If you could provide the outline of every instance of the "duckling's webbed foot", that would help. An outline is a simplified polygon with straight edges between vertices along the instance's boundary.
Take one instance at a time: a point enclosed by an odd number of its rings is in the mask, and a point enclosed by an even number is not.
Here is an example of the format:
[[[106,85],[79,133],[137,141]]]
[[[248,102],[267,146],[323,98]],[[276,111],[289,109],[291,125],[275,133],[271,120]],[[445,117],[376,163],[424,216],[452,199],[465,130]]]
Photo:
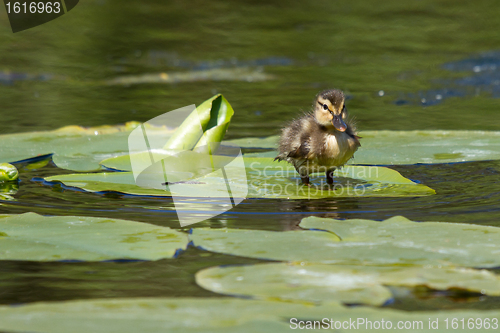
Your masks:
[[[335,169],[330,169],[332,170],[327,170],[326,172],[326,176],[327,184],[332,185],[334,181],[333,182],[333,177]]]

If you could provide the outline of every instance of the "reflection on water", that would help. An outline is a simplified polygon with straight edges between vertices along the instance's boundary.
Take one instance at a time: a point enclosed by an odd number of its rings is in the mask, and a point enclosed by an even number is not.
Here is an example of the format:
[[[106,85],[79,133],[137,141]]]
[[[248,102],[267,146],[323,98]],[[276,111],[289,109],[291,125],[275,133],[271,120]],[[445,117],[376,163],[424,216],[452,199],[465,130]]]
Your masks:
[[[32,80],[41,81],[47,81],[55,78],[54,77],[54,76],[50,74],[37,74],[19,73],[7,71],[0,71],[0,84],[8,85],[12,85],[18,81],[34,81]]]
[[[0,182],[0,200],[15,200],[13,196],[15,194],[16,194],[19,188],[19,185],[17,181],[13,181],[15,182]]]
[[[284,6],[267,1],[175,1],[148,0],[123,3],[117,0],[86,0],[65,16],[44,25],[12,35],[4,10],[0,14],[0,134],[53,129],[68,125],[94,126],[148,120],[167,111],[205,100],[216,93],[223,93],[236,112],[226,138],[276,135],[282,125],[311,107],[312,99],[319,90],[334,87],[343,89],[350,98],[346,104],[362,130],[391,129],[395,130],[438,129],[498,130],[499,64],[500,21],[496,11],[497,1],[441,3],[429,0],[406,2],[390,0],[374,5],[372,1],[290,1]],[[339,218],[385,219],[400,214],[417,221],[447,221],[500,226],[499,161],[451,164],[403,166],[393,167],[399,172],[436,190],[436,196],[409,198],[334,198],[315,200],[287,200],[249,199],[230,211],[198,224],[193,227],[223,227],[271,230],[294,230],[303,217],[311,215]],[[173,261],[109,263],[53,263],[5,262],[1,264],[0,302],[7,303],[98,297],[160,296],[214,296],[195,285],[193,274],[199,269],[213,265],[256,262],[247,259],[213,254],[192,248]],[[167,198],[141,198],[113,193],[91,194],[57,185],[49,186],[33,179],[67,172],[51,164],[31,166],[18,165],[22,180],[16,193],[7,194],[16,200],[0,200],[0,213],[19,213],[30,211],[50,215],[77,215],[122,218],[178,228],[178,223],[172,200]],[[168,83],[152,80],[144,84],[108,85],[107,81],[122,77],[140,78],[149,74],[161,79],[161,73],[178,73],[187,77],[196,71],[223,70],[230,76],[240,70],[267,74],[273,80],[250,80],[174,80]],[[460,303],[439,297],[423,299],[407,297],[391,306],[406,309],[437,309],[465,307]],[[479,299],[468,298],[470,308],[499,308],[497,298],[486,297]]]
[[[158,50],[149,50],[143,58],[141,53],[137,58],[140,58],[144,65],[155,67],[164,67],[181,68],[193,70],[203,70],[240,67],[246,68],[251,67],[276,66],[288,66],[294,63],[292,59],[285,57],[280,57],[272,56],[264,58],[252,59],[240,59],[236,58],[211,60],[190,60],[181,58],[178,53]],[[132,63],[136,61],[136,59],[132,58],[124,61],[124,63]]]
[[[271,80],[275,77],[258,70],[251,70],[244,68],[236,68],[234,69],[217,69],[201,70],[185,72],[178,72],[162,73],[121,76],[108,81],[106,82],[110,85],[124,85],[170,83],[169,84],[190,82],[209,81],[239,81],[254,82]]]

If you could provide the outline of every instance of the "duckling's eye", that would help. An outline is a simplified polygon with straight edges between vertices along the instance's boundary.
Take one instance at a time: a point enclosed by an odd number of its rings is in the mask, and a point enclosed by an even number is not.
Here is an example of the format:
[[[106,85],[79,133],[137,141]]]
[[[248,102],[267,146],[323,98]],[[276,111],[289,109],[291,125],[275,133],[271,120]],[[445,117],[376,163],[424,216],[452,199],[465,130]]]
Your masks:
[[[328,106],[325,104],[323,104],[323,108],[324,110],[328,110]]]

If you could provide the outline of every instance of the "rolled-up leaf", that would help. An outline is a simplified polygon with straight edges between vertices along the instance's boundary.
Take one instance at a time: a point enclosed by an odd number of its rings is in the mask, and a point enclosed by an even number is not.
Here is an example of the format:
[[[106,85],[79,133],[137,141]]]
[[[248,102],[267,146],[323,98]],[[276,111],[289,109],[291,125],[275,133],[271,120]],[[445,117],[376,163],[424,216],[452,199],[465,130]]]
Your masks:
[[[203,135],[196,145],[195,149],[196,151],[211,154],[216,151],[226,132],[234,112],[234,111],[228,101],[221,95],[212,102],[211,115],[210,120],[207,127],[204,131]]]
[[[5,182],[13,181],[17,180],[19,175],[16,167],[8,163],[0,163],[0,183]]]
[[[205,101],[194,110],[183,122],[167,142],[163,148],[166,149],[173,149],[190,150],[197,147],[202,151],[214,151],[216,146],[212,147],[214,143],[218,144],[222,139],[226,131],[234,112],[231,106],[228,102],[222,95],[218,94]]]

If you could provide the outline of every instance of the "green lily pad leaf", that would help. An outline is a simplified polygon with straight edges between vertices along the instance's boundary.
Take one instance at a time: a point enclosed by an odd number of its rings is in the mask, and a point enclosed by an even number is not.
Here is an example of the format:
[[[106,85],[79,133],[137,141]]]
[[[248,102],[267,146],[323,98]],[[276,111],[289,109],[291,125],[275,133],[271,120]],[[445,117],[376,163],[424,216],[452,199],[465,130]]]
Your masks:
[[[229,103],[221,94],[217,94],[204,102],[195,109],[183,122],[164,145],[163,149],[168,150],[190,150],[196,147],[203,148],[208,146],[211,150],[215,151],[226,132],[227,128],[234,113],[233,109]],[[210,144],[214,145],[211,148]]]
[[[246,157],[245,164],[249,186],[249,197],[266,198],[309,199],[332,197],[357,197],[364,196],[368,197],[381,196],[395,197],[400,196],[422,196],[435,194],[434,190],[422,184],[418,184],[404,177],[396,171],[385,167],[359,166],[349,166],[335,170],[335,183],[331,186],[327,185],[325,175],[321,173],[312,174],[310,181],[313,186],[309,187],[301,184],[300,178],[294,168],[286,162],[277,162],[270,158],[250,158]]]
[[[158,260],[164,258],[172,258],[178,249],[185,249],[188,242],[187,234],[165,227],[161,227],[137,222],[115,219],[73,216],[53,217],[46,217],[31,213],[27,213],[0,218],[0,260],[32,260],[39,261],[72,260],[98,261],[116,259]]]
[[[267,302],[226,298],[137,298],[129,299],[89,300],[30,304],[16,307],[0,306],[0,330],[12,332],[48,332],[52,333],[83,332],[103,333],[114,332],[145,332],[228,332],[290,332],[289,324],[283,319],[287,317],[298,317],[302,315],[317,316],[344,310],[343,308],[335,304],[319,307],[297,304],[284,304],[280,302]]]
[[[293,301],[327,302],[336,301],[351,304],[359,304],[382,305],[393,297],[387,286],[415,287],[422,286],[437,290],[459,289],[496,296],[500,295],[500,277],[488,271],[460,268],[432,268],[393,266],[365,266],[310,264],[276,263],[238,266],[213,267],[199,271],[196,275],[197,284],[210,291],[223,294],[254,297],[259,299]]]
[[[264,137],[262,138],[256,137],[242,138],[222,141],[223,145],[240,147],[242,148],[265,149],[276,149],[278,145],[279,136],[275,135],[275,136]]]
[[[80,188],[89,192],[97,192],[110,191],[135,195],[152,196],[156,196],[199,197],[227,197],[227,185],[217,172],[210,173],[192,181],[188,181],[194,174],[187,172],[178,172],[178,180],[186,183],[187,186],[181,188],[177,187],[171,191],[168,185],[164,185],[165,190],[147,188],[136,185],[133,172],[108,172],[106,173],[72,174],[48,177],[44,180],[51,182],[58,181],[68,186]],[[245,193],[247,184],[243,180],[235,178],[235,182],[230,186],[234,193]],[[201,210],[207,209],[207,205],[188,205],[187,209],[196,209],[195,206],[199,206]],[[174,176],[176,172],[169,172],[169,181],[175,181]],[[157,173],[152,171],[151,175],[144,175],[144,177],[157,177]],[[231,176],[231,169],[230,167],[225,169]],[[158,180],[159,183],[165,180]]]
[[[364,131],[360,133],[361,138],[361,146],[349,163],[354,164],[389,165],[400,165],[422,163],[426,164],[490,160],[500,159],[500,131],[449,131],[439,130],[437,131]],[[266,138],[249,138],[224,141],[223,144],[249,148],[277,148],[278,135]],[[248,156],[255,157],[276,157],[276,152],[253,153]]]
[[[60,168],[78,171],[92,171],[102,169],[99,163],[109,158],[125,155],[129,153],[128,139],[131,132],[142,124],[135,122],[129,122],[124,125],[114,126],[103,126],[87,128],[76,126],[68,126],[52,131],[13,134],[0,136],[0,162],[15,162],[52,154],[53,161]],[[196,109],[191,118],[187,119],[180,127],[180,131],[162,126],[151,126],[146,124],[149,142],[167,142],[164,149],[180,149],[187,145],[190,149],[195,148],[216,150],[226,131],[234,111],[225,98],[221,95],[216,95],[203,103]],[[130,161],[127,155],[128,165],[127,170],[131,170]],[[197,121],[192,121],[195,115]]]
[[[204,102],[196,108],[189,114],[165,143],[155,147],[150,147],[144,152],[141,148],[128,155],[116,156],[101,160],[101,165],[111,169],[126,171],[133,171],[131,163],[131,157],[136,165],[150,165],[151,161],[158,162],[166,157],[183,152],[194,150],[197,154],[199,161],[208,158],[208,155],[215,155],[219,147],[220,143],[226,132],[234,112],[230,104],[222,95],[218,94]],[[185,161],[185,166],[193,168],[197,166],[197,161],[190,159]],[[149,144],[156,141],[148,139]],[[144,136],[141,130],[140,137]],[[166,117],[161,119],[166,122]]]
[[[411,312],[363,307],[353,307],[349,308],[333,304],[317,306],[312,305],[224,298],[136,298],[129,299],[86,300],[57,302],[43,302],[17,306],[0,306],[0,330],[12,332],[62,333],[72,332],[77,333],[140,332],[146,333],[169,332],[180,332],[243,333],[266,332],[280,333],[298,329],[311,329],[320,327],[326,330],[339,331],[344,327],[348,327],[358,332],[373,332],[376,326],[381,331],[393,331],[444,332],[447,324],[450,332],[465,331],[452,329],[452,321],[462,325],[462,318],[467,326],[469,317],[482,323],[488,322],[489,331],[499,323],[496,319],[500,317],[500,310],[483,310],[424,312]],[[412,329],[397,328],[401,325],[410,324]],[[479,325],[474,327],[477,332],[481,331]]]
[[[105,126],[86,128],[75,126],[68,126],[53,131],[22,133],[17,134],[1,135],[0,140],[2,144],[0,148],[0,162],[15,162],[52,154],[53,161],[58,167],[76,171],[91,171],[101,169],[99,162],[107,158],[128,153],[128,136],[133,129],[141,124],[135,122],[129,122],[124,125],[116,126]],[[172,134],[173,130],[162,127],[154,128],[148,130],[148,135],[166,139]]]
[[[16,181],[19,177],[19,173],[16,167],[8,163],[0,163],[0,183]]]
[[[234,172],[227,172],[227,181],[238,189],[238,193],[245,193],[248,186],[247,198],[277,198],[310,199],[330,197],[387,196],[420,196],[436,194],[434,190],[424,185],[415,183],[404,177],[396,171],[382,167],[358,166],[350,166],[334,171],[338,181],[331,187],[326,184],[326,180],[323,174],[313,174],[311,179],[312,187],[303,186],[294,168],[289,164],[282,162],[276,162],[269,158],[244,158],[247,177],[247,182],[240,174],[238,169]],[[167,185],[165,190],[141,188],[135,184],[132,172],[120,172],[119,174],[107,173],[78,174],[60,175],[44,178],[50,182],[59,181],[66,185],[80,188],[90,192],[111,191],[139,195],[172,196],[170,190]],[[222,198],[227,195],[227,187],[225,179],[212,173],[196,177],[196,170],[200,168],[197,164],[196,152],[187,152],[186,158],[176,162],[175,157],[167,164],[173,165],[174,171],[183,172],[191,172],[193,183],[181,193],[173,193],[177,196],[214,197],[220,192]],[[127,161],[125,156],[102,162],[105,167],[117,169],[126,165]],[[212,160],[217,168],[226,164],[232,158],[213,155]],[[155,151],[154,159],[168,158],[169,151]],[[157,182],[164,182],[163,178]]]
[[[394,217],[382,222],[367,220],[339,220],[311,217],[302,220],[300,226],[304,228],[328,230],[328,232],[312,230],[279,232],[233,229],[215,229],[195,228],[190,236],[195,245],[210,251],[262,259],[319,263],[389,265],[399,264],[412,265],[483,267],[500,267],[500,228],[465,224],[434,222],[413,222],[403,217]]]

